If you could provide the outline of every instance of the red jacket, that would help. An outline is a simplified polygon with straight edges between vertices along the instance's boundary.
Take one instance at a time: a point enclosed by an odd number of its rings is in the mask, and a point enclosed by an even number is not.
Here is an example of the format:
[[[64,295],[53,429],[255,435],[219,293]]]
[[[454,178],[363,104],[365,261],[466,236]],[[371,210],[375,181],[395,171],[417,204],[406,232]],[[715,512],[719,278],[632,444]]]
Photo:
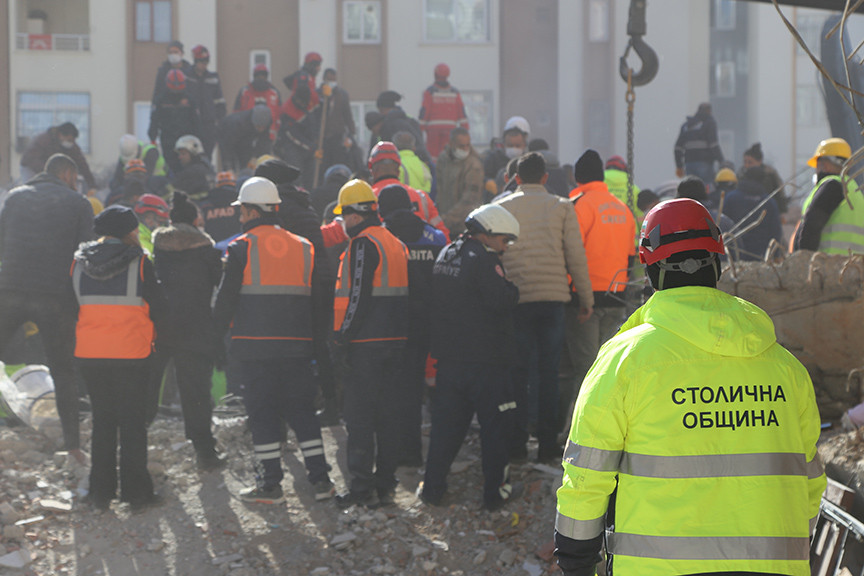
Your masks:
[[[434,83],[424,91],[419,117],[421,127],[426,133],[426,146],[430,155],[436,158],[448,142],[450,133],[455,127],[469,128],[468,122],[463,102],[458,90],[450,85],[444,88]]]
[[[440,230],[449,238],[450,231],[443,222],[434,203],[425,192],[413,188],[404,184],[394,177],[390,177],[376,181],[372,186],[373,191],[377,197],[382,189],[388,185],[395,184],[403,187],[407,192],[414,208],[414,213],[420,218],[429,224]]]
[[[255,90],[251,83],[241,89],[235,101],[234,112],[252,109],[256,104],[263,103],[270,109],[273,122],[271,123],[270,132],[270,140],[275,140],[279,125],[280,109],[282,104],[280,95],[277,89],[271,85],[269,89],[262,91]]]

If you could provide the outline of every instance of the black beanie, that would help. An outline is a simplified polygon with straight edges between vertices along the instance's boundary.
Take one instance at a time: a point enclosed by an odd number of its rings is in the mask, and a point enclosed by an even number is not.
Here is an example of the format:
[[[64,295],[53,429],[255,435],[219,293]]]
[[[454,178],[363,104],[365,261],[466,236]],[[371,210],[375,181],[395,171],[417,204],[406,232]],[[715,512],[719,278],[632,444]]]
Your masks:
[[[401,209],[406,210],[411,210],[412,206],[410,198],[407,191],[403,186],[396,184],[392,184],[383,188],[378,197],[378,205],[379,213],[382,218],[386,218],[391,213]]]
[[[744,152],[744,156],[748,156],[754,158],[756,161],[761,162],[763,161],[763,153],[761,147],[761,143],[758,142],[754,144]]]
[[[293,183],[299,176],[301,171],[297,168],[280,159],[272,159],[266,161],[258,166],[253,175],[265,178],[277,185]]]
[[[175,191],[172,198],[172,207],[170,213],[170,218],[173,224],[181,223],[193,225],[198,216],[198,212],[196,206],[189,201],[186,194],[179,191]]]
[[[703,203],[707,198],[707,193],[705,184],[699,177],[693,176],[687,176],[678,184],[677,191],[677,198],[689,198]]]
[[[98,214],[94,220],[94,233],[98,236],[110,236],[116,238],[123,238],[132,231],[138,228],[139,223],[132,209],[127,207],[115,204],[107,208]]]
[[[602,160],[597,152],[592,149],[588,149],[578,160],[574,166],[574,177],[577,183],[584,184],[591,182],[604,180],[604,169]]]

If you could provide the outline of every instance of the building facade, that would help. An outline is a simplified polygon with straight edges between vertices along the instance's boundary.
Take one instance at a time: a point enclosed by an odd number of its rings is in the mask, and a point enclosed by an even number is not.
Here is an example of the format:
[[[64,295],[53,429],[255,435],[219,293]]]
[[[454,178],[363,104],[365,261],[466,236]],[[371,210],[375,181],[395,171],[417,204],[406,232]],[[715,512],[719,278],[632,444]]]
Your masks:
[[[129,132],[146,139],[154,76],[172,38],[184,42],[188,59],[195,44],[208,46],[212,69],[218,70],[229,109],[257,63],[268,64],[273,84],[286,96],[282,79],[298,68],[306,51],[321,53],[324,68],[336,68],[340,85],[350,92],[361,145],[369,140],[362,120],[381,90],[392,89],[403,95],[402,106],[410,116],[418,114],[423,90],[433,81],[432,68],[441,61],[450,64],[452,83],[461,90],[471,124],[472,142],[484,149],[512,114],[527,117],[534,137],[546,139],[563,163],[571,163],[590,145],[603,155],[626,154],[626,85],[618,75],[618,60],[626,46],[629,0],[256,0],[253,10],[244,0],[8,0],[0,5],[0,30],[9,30],[9,40],[0,44],[0,134],[10,134],[0,145],[0,181],[17,176],[20,154],[31,136],[68,119],[80,127],[80,142],[96,172],[110,169],[116,160],[119,135]],[[637,184],[649,188],[674,177],[673,148],[681,122],[704,101],[713,102],[725,154],[738,164],[745,146],[761,140],[767,159],[784,175],[792,173],[820,139],[829,135],[815,69],[797,48],[772,6],[731,0],[667,0],[649,3],[646,41],[659,53],[660,70],[653,82],[635,90],[635,164]],[[815,46],[826,11],[785,8],[786,12]]]

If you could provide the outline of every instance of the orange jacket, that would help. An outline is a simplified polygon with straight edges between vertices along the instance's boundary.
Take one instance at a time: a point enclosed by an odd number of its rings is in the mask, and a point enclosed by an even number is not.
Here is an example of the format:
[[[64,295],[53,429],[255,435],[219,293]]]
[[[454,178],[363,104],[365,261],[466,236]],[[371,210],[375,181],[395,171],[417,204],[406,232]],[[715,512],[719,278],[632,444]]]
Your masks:
[[[231,334],[232,346],[261,347],[267,341],[280,343],[279,348],[289,354],[293,352],[299,355],[309,352],[313,334],[311,308],[311,279],[314,261],[314,248],[310,242],[277,226],[261,225],[253,228],[237,238],[234,242],[245,242],[247,246],[247,257],[239,300],[234,316]]]
[[[615,292],[623,292],[627,279],[628,257],[635,255],[634,239],[636,232],[635,220],[628,207],[609,192],[606,184],[600,180],[579,186],[570,192],[570,198],[573,203],[578,220],[587,259],[592,291],[604,293],[608,290]]]
[[[77,323],[75,356],[79,358],[122,359],[144,359],[150,355],[155,334],[154,326],[149,314],[149,306],[142,296],[143,268],[143,257],[138,257],[129,263],[127,274],[120,274],[107,280],[97,280],[85,275],[80,264],[74,263],[72,269],[73,287],[80,306]]]
[[[395,177],[391,177],[377,181],[372,186],[373,191],[377,197],[383,188],[392,184],[400,185],[407,191],[416,215],[427,223],[440,230],[449,238],[450,233],[439,214],[438,210],[431,198],[424,192],[413,188],[404,184]]]
[[[363,263],[351,263],[352,244],[358,239],[366,238],[372,241],[379,255],[379,261],[375,270],[369,301],[369,308],[364,315],[362,324],[349,341],[353,343],[364,343],[398,341],[405,341],[407,337],[408,293],[408,252],[404,244],[383,226],[370,226],[353,238],[341,258],[335,292],[334,309],[334,331],[340,331],[349,308],[352,294],[354,267]]]

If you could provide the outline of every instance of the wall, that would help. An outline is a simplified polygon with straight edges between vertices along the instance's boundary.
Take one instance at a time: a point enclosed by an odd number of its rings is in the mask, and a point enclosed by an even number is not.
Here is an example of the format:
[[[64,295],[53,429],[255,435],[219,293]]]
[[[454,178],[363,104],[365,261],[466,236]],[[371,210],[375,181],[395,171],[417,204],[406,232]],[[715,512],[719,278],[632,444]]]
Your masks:
[[[0,30],[7,31],[5,42],[0,41],[0,135],[7,135],[6,139],[0,136],[0,187],[10,180],[10,146],[12,130],[11,120],[9,70],[9,57],[14,36],[11,32],[11,24],[15,20],[10,20],[8,2],[4,0],[0,5]]]
[[[90,92],[91,101],[91,151],[88,159],[91,169],[98,176],[99,169],[111,166],[116,160],[118,138],[126,129],[128,95],[126,82],[126,28],[118,23],[126,22],[126,3],[113,0],[89,0],[91,51],[71,52],[13,50],[10,59],[10,74],[12,119],[11,134],[15,135],[16,92],[21,91],[40,90],[49,91]],[[13,176],[17,176],[20,155],[13,153],[11,160]],[[10,20],[14,22],[18,14],[10,14]]]
[[[308,32],[300,35],[298,58],[296,64],[298,68],[302,65],[302,59],[307,52],[318,52],[322,57],[322,71],[327,68],[335,68],[339,73],[338,50],[338,45],[341,38],[341,29],[338,25],[337,9],[341,9],[341,3],[337,0],[299,0],[299,26],[301,31]],[[321,80],[320,73],[317,80]]]
[[[217,20],[216,0],[176,0],[175,8],[176,22],[174,26],[177,38],[184,44],[186,58],[191,62],[194,61],[190,49],[199,44],[204,45],[210,53],[210,70],[216,69],[218,62],[218,53],[216,36]]]
[[[585,149],[583,106],[585,102],[582,91],[584,74],[582,58],[580,56],[584,39],[583,34],[569,33],[584,19],[584,7],[582,2],[559,2],[558,13],[559,30],[558,35],[558,114],[557,118],[559,129],[557,145],[550,141],[552,147],[558,154],[561,164],[573,163]]]

